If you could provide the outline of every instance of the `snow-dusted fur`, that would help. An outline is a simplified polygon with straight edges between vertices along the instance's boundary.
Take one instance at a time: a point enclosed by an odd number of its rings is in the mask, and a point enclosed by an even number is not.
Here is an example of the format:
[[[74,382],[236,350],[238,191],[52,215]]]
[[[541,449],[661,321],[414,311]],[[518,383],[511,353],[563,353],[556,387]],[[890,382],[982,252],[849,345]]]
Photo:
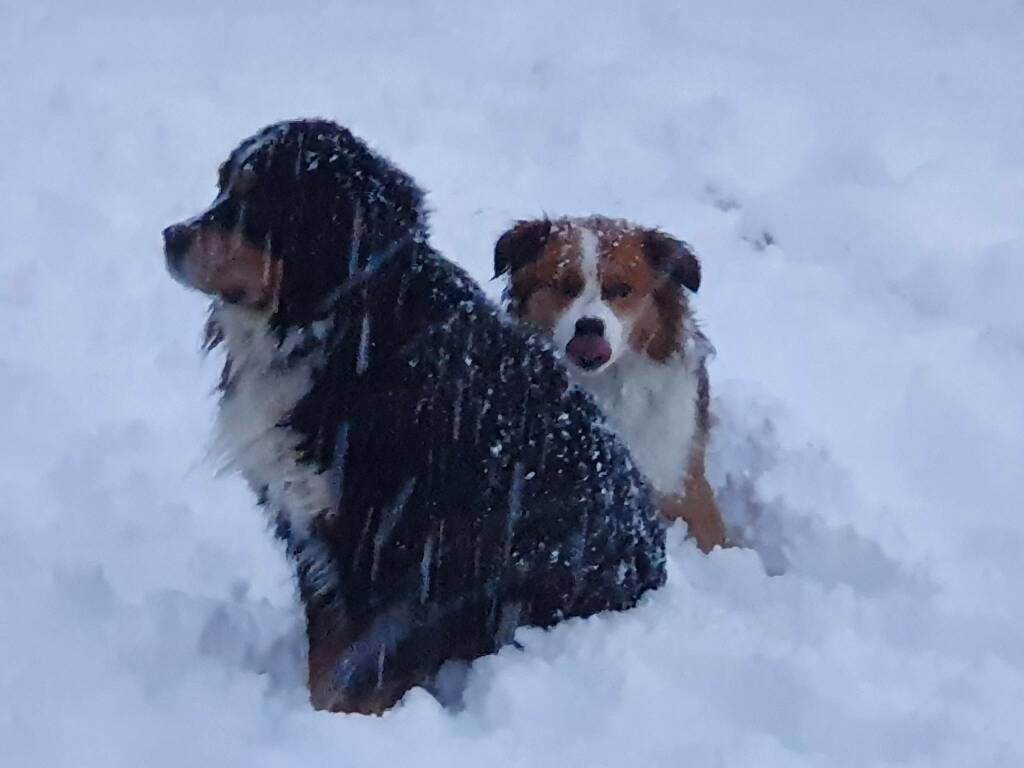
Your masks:
[[[306,615],[310,694],[318,709],[380,713],[451,660],[470,660],[510,642],[519,625],[549,626],[569,617],[632,607],[644,592],[664,583],[664,536],[647,482],[589,397],[572,386],[547,345],[504,317],[468,276],[429,247],[421,194],[410,180],[344,129],[324,120],[275,124],[242,143],[221,169],[221,190],[210,209],[165,230],[167,267],[179,281],[214,294],[208,342],[226,353],[215,452],[246,478],[291,557]]]

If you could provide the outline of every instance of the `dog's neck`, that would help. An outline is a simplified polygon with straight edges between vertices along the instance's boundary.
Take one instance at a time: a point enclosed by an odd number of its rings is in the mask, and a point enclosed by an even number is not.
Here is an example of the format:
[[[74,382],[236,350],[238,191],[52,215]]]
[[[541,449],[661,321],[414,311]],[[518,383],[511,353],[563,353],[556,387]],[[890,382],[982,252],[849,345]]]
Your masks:
[[[659,493],[681,493],[686,471],[698,423],[699,372],[709,352],[706,342],[702,345],[699,338],[689,338],[682,353],[662,363],[629,348],[606,369],[596,373],[586,373],[569,366],[572,379],[579,386],[591,393],[615,430],[626,443],[641,469]]]
[[[328,335],[335,321],[334,317],[324,311],[323,318],[305,325],[282,330],[274,327],[271,315],[266,311],[218,301],[211,307],[209,325],[216,330],[217,338],[213,346],[222,342],[232,371],[228,373],[229,381],[243,371],[268,371],[287,367],[289,363],[306,358],[316,358],[317,348]]]

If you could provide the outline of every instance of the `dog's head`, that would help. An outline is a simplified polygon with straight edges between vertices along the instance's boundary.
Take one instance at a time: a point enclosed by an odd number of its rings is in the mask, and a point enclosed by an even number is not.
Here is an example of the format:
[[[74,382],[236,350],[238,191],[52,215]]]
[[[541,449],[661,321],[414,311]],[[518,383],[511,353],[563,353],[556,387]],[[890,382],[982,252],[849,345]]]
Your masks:
[[[375,154],[347,130],[329,121],[301,120],[274,124],[242,142],[219,168],[218,193],[208,208],[191,218],[168,227],[163,232],[168,270],[177,280],[220,301],[266,312],[280,327],[307,323],[327,298],[354,273],[409,238],[425,237],[426,226],[421,193],[412,180]]]
[[[682,349],[691,320],[686,290],[696,293],[700,284],[700,263],[689,245],[658,230],[643,228],[626,221],[596,216],[587,218],[568,218],[521,221],[501,236],[495,247],[494,262],[495,276],[509,273],[508,304],[512,314],[546,331],[576,369],[590,373],[607,369],[629,348],[662,363]]]

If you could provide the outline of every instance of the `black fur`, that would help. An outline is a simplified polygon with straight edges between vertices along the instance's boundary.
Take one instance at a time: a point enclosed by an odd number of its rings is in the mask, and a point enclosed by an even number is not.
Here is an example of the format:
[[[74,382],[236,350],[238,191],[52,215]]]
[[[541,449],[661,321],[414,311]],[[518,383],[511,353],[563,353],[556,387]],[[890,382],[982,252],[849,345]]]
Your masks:
[[[701,283],[701,268],[698,258],[689,244],[658,230],[650,230],[644,236],[644,251],[655,266],[669,276],[675,283],[696,293]]]
[[[510,642],[517,625],[549,626],[565,618],[627,608],[664,580],[664,536],[648,486],[587,395],[572,387],[546,344],[505,319],[468,276],[429,247],[421,194],[411,179],[373,153],[347,131],[329,122],[288,122],[269,127],[237,148],[222,171],[222,188],[242,168],[256,173],[243,201],[219,202],[203,217],[219,217],[220,226],[237,226],[284,263],[284,289],[272,325],[282,336],[319,318],[332,328],[325,339],[310,331],[282,364],[319,359],[314,385],[282,426],[301,436],[301,460],[329,475],[337,502],[317,517],[311,539],[295,536],[282,510],[273,510],[297,567],[300,592],[306,607],[311,645],[337,643],[330,683],[332,699],[319,705],[354,711],[378,711],[396,701],[409,687],[427,681],[448,658],[472,659]],[[324,552],[331,579],[300,566],[310,546]]]
[[[521,220],[503,234],[495,244],[494,255],[494,278],[509,272],[514,272],[537,258],[542,252],[550,234],[551,222],[546,217],[538,220]]]

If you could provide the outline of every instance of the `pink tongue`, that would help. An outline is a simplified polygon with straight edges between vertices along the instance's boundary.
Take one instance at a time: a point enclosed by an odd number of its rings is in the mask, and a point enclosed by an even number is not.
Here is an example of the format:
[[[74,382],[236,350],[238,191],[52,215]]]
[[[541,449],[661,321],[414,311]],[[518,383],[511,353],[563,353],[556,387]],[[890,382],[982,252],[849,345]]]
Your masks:
[[[583,367],[591,366],[595,367],[607,361],[611,355],[611,348],[609,343],[604,337],[594,334],[575,336],[567,345],[566,352],[573,361]]]

